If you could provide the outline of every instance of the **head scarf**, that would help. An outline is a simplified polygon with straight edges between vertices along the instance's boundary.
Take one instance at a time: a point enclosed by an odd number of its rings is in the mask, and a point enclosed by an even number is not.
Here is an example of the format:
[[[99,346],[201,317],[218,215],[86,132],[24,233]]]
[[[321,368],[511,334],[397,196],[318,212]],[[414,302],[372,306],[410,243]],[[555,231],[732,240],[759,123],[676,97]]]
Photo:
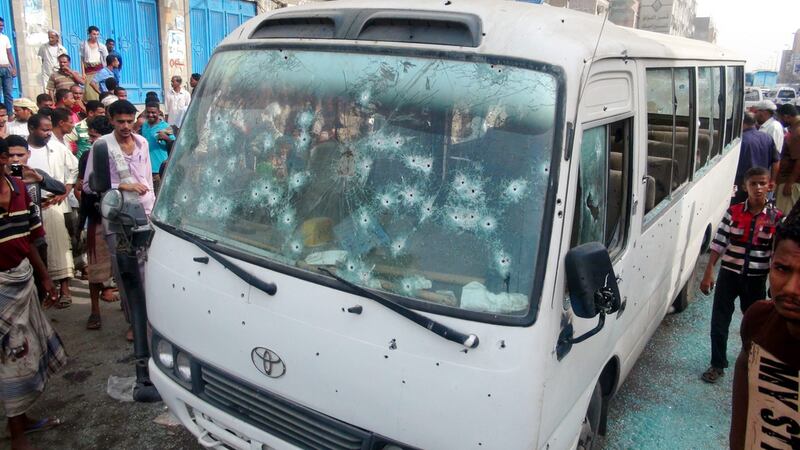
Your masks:
[[[33,114],[38,113],[38,107],[34,102],[27,98],[18,98],[13,100],[13,106],[30,109]]]

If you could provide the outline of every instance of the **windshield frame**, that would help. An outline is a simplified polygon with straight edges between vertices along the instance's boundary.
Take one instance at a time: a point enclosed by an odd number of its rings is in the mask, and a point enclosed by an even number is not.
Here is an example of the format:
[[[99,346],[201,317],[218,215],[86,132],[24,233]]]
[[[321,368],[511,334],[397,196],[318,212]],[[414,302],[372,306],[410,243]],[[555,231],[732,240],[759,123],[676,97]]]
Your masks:
[[[564,153],[564,140],[566,121],[566,77],[562,67],[532,60],[485,54],[476,54],[420,48],[401,48],[378,45],[347,45],[299,43],[258,42],[234,42],[217,47],[209,62],[209,66],[218,59],[217,55],[231,51],[292,50],[368,54],[379,56],[433,58],[464,62],[506,65],[539,72],[553,76],[556,86],[552,152],[542,217],[540,240],[535,258],[528,312],[524,315],[507,315],[469,310],[419,300],[382,290],[366,289],[377,292],[406,307],[422,312],[482,323],[526,327],[535,324],[541,303],[552,231],[560,167]],[[212,249],[220,253],[254,265],[302,280],[359,296],[359,293],[335,279],[321,273],[292,266],[216,242],[206,244]],[[183,230],[157,220],[153,220],[159,228],[179,238],[179,232],[170,229]],[[197,88],[197,99],[204,95],[206,84],[202,78]],[[168,163],[164,176],[168,177],[173,170]],[[187,114],[196,107],[197,101],[193,101]],[[182,140],[179,134],[176,145]],[[195,234],[193,230],[184,231]]]

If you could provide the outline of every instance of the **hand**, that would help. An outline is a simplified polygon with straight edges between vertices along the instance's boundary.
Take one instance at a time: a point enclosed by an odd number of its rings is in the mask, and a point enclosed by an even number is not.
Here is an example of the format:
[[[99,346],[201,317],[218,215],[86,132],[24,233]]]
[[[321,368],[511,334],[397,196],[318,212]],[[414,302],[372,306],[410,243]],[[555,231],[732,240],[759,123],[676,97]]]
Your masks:
[[[42,289],[45,291],[46,295],[42,305],[44,309],[48,309],[55,305],[58,299],[58,291],[49,276],[45,276],[41,281]]]
[[[157,133],[157,137],[162,140],[169,140],[169,135],[166,131],[162,130]]]
[[[146,185],[139,183],[135,183],[129,184],[123,183],[118,186],[118,190],[122,191],[136,192],[140,195],[144,195],[150,190]]]
[[[61,203],[67,199],[68,195],[69,194],[63,194],[61,195],[53,196],[48,203],[48,206],[56,205]]]
[[[700,289],[702,293],[708,295],[714,288],[715,281],[713,275],[706,274],[700,284]]]
[[[783,184],[782,193],[785,196],[791,196],[792,192],[793,183],[789,183],[787,182]]]
[[[42,182],[44,178],[35,170],[26,165],[23,165],[22,170],[23,177],[22,178],[24,183],[29,184],[37,184]]]

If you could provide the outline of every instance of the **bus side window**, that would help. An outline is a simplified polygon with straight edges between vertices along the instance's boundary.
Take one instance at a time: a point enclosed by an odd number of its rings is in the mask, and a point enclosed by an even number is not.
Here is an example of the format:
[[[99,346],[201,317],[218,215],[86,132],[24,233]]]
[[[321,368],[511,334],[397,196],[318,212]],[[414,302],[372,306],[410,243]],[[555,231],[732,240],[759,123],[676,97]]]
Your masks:
[[[720,154],[722,146],[721,137],[721,103],[724,99],[721,94],[721,67],[700,67],[698,81],[698,115],[699,121],[698,150],[697,160],[695,164],[695,172],[710,162],[716,155]]]
[[[741,118],[743,114],[742,87],[743,67],[726,67],[726,86],[725,107],[726,115],[725,138],[723,151],[730,150],[729,144],[735,139],[741,135]]]
[[[593,241],[605,243],[612,258],[624,247],[628,221],[629,166],[632,123],[631,118],[584,130],[579,159],[579,178],[575,218],[572,235],[572,247]]]
[[[647,148],[647,177],[654,181],[654,202],[646,202],[645,214],[649,212],[662,202],[667,202],[671,193],[688,182],[692,163],[695,155],[693,118],[694,110],[692,101],[694,89],[692,68],[660,68],[647,70],[648,143]]]

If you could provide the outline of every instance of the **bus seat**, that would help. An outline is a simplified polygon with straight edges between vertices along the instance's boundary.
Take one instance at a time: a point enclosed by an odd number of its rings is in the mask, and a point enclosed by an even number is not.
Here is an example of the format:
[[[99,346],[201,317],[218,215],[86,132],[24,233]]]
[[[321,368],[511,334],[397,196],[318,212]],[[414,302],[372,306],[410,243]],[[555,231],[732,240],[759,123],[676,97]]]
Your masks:
[[[621,171],[623,168],[623,154],[619,152],[613,152],[613,151],[609,153],[609,168],[612,170]]]
[[[623,202],[622,193],[623,195],[623,178],[622,171],[611,169],[609,172],[607,200],[608,203],[607,218],[611,218],[617,221],[622,208]]]
[[[710,136],[707,132],[703,133],[701,132],[698,136],[698,152],[700,164],[697,166],[701,166],[705,165],[708,160],[710,152],[711,142]]]
[[[646,189],[644,201],[645,211],[649,211],[655,206],[656,190],[656,185],[655,178],[649,175],[645,177],[646,183]]]
[[[673,170],[677,172],[677,163],[670,158],[666,158],[651,156],[647,156],[647,174],[652,175],[655,179],[656,185],[655,189],[656,193],[655,203],[658,203],[669,195],[671,188],[670,184],[672,172]]]

